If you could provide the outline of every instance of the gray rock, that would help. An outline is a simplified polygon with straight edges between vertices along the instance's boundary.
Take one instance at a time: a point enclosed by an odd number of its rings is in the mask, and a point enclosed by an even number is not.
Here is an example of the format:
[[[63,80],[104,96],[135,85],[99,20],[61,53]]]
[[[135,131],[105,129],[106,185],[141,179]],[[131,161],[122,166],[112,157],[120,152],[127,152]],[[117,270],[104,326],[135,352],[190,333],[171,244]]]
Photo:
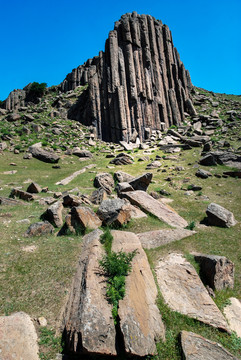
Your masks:
[[[223,310],[224,314],[228,321],[231,329],[232,331],[236,332],[237,336],[241,338],[241,303],[238,299],[231,297],[230,299],[229,297],[230,304],[226,305]]]
[[[54,227],[61,227],[63,224],[62,216],[63,204],[59,201],[53,204],[41,215],[41,219],[49,221]]]
[[[49,163],[58,163],[60,156],[53,152],[47,151],[38,146],[30,146],[28,150],[32,155],[35,159],[36,158],[41,161]]]
[[[118,199],[108,199],[103,201],[100,206],[97,212],[97,214],[102,221],[104,225],[109,225],[114,223],[115,225],[119,226],[123,224],[128,222],[130,219],[130,214],[128,209],[126,206],[126,201],[122,199],[116,198]]]
[[[87,150],[73,149],[73,155],[75,155],[79,157],[80,158],[85,158],[89,159],[93,157],[93,154],[89,151]]]
[[[2,151],[6,149],[7,149],[7,143],[5,142],[0,142],[0,151]]]
[[[130,186],[135,190],[141,190],[146,191],[150,183],[151,183],[152,177],[153,176],[152,173],[147,173],[132,179],[134,180],[129,181]]]
[[[181,343],[183,352],[186,360],[239,360],[230,353],[218,343],[211,341],[197,334],[191,332],[183,331],[181,333]]]
[[[233,213],[229,211],[223,207],[215,203],[212,203],[208,205],[206,212],[208,218],[207,219],[209,225],[223,227],[228,227],[228,228],[237,224],[237,222],[234,217]]]
[[[100,187],[104,190],[105,190],[107,194],[111,194],[111,193],[113,190],[115,185],[114,182],[112,175],[108,173],[99,173],[101,174],[97,174],[94,180],[94,186],[98,188],[100,188]]]
[[[96,205],[100,205],[102,202],[102,201],[106,200],[108,196],[106,192],[103,188],[99,187],[101,188],[99,188],[92,193],[89,198],[92,203]]]
[[[110,164],[121,165],[128,165],[133,163],[134,161],[134,160],[130,155],[123,153],[121,153],[117,155],[114,159],[110,161]]]
[[[31,224],[27,230],[24,235],[28,237],[33,236],[40,236],[53,233],[54,229],[54,227],[47,221],[43,221],[45,222],[38,222]]]
[[[178,229],[169,229],[150,231],[142,233],[137,234],[138,237],[143,247],[143,248],[148,249],[156,248],[160,246],[165,245],[172,242],[177,241],[193,235],[197,232],[189,230],[180,228]]]
[[[207,179],[207,178],[212,176],[212,175],[211,173],[207,171],[202,169],[198,169],[198,170],[195,175],[198,177],[202,178],[203,179]]]
[[[125,182],[121,182],[119,183],[118,183],[115,189],[116,189],[118,195],[122,192],[132,191],[134,190],[132,186],[129,183]]]
[[[129,175],[129,174],[122,171],[118,171],[114,173],[114,177],[115,181],[123,183],[121,182],[128,182],[128,183],[135,178],[133,177],[135,176]]]

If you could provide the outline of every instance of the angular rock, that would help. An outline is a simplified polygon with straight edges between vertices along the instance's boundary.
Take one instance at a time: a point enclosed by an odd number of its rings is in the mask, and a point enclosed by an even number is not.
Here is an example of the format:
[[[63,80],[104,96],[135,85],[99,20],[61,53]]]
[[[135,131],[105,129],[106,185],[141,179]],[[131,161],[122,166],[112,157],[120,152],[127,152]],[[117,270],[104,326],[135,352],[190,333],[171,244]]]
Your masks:
[[[181,343],[183,352],[186,360],[239,360],[230,353],[218,343],[210,341],[199,335],[192,332],[182,331],[181,334]]]
[[[230,299],[229,297],[230,304],[225,306],[223,310],[224,314],[227,319],[230,326],[230,329],[235,332],[236,332],[237,336],[241,338],[241,303],[238,299],[231,297]]]
[[[146,166],[146,169],[153,169],[160,168],[162,164],[160,161],[156,160],[152,162]]]
[[[137,234],[138,237],[143,247],[143,248],[148,249],[156,248],[163,245],[176,241],[180,240],[193,235],[197,232],[193,231],[179,228],[180,229],[169,229],[150,231],[143,233],[141,233]]]
[[[111,194],[111,193],[113,190],[115,185],[114,182],[112,175],[108,173],[99,173],[101,174],[97,174],[94,180],[94,186],[98,188],[102,187],[104,191],[105,190],[107,194]]]
[[[80,158],[87,158],[89,159],[93,157],[93,155],[90,151],[86,150],[74,149],[73,151],[73,155],[75,155],[79,157]]]
[[[64,325],[65,329],[64,334],[65,343],[68,350],[74,353],[86,353],[108,355],[116,355],[116,349],[115,345],[116,337],[114,322],[112,315],[112,306],[108,302],[106,298],[106,277],[102,274],[99,263],[105,253],[99,239],[102,233],[100,230],[96,230],[91,233],[83,237],[83,245],[76,272],[64,314]]]
[[[27,192],[32,193],[39,193],[43,190],[41,188],[37,183],[33,182],[28,186],[27,191]]]
[[[135,190],[141,190],[146,191],[150,183],[151,183],[152,177],[153,176],[152,173],[147,173],[132,179],[134,180],[129,181],[130,186]]]
[[[128,210],[130,214],[131,219],[134,219],[147,218],[147,215],[137,207],[133,205],[131,205],[130,203],[126,205],[126,207]]]
[[[212,176],[212,175],[211,173],[207,171],[202,169],[198,169],[198,170],[195,174],[196,176],[201,178],[203,179],[207,179],[207,178]]]
[[[121,165],[128,165],[133,163],[134,161],[132,157],[127,154],[123,153],[121,153],[117,155],[114,159],[110,161],[110,164]]]
[[[28,150],[32,155],[35,159],[36,158],[41,161],[49,163],[58,163],[58,162],[60,158],[57,154],[51,151],[47,151],[38,146],[30,146]]]
[[[21,205],[25,205],[22,201],[14,199],[2,197],[0,197],[0,205],[14,206]]]
[[[62,180],[57,182],[55,185],[66,185],[79,175],[83,173],[88,169],[90,169],[96,166],[94,165],[96,164],[92,164],[88,165],[81,169],[75,172],[66,178]]]
[[[159,261],[155,269],[158,284],[162,295],[167,305],[174,311],[176,311],[214,327],[223,330],[228,331],[228,326],[222,314],[209,295],[194,268],[190,263],[186,261],[183,255],[172,253],[165,258]]]
[[[39,351],[38,344],[38,339],[36,331],[33,323],[29,315],[23,312],[18,312],[8,316],[0,316],[0,327],[1,331],[0,342],[0,358],[3,360],[15,360],[19,359],[28,360],[39,360],[38,351]]]
[[[61,227],[63,224],[62,216],[63,204],[59,201],[53,204],[41,215],[41,219],[49,221],[54,227]]]
[[[114,173],[114,180],[118,182],[125,182],[129,183],[130,181],[134,179],[134,176],[130,175],[129,174],[122,171],[118,171]]]
[[[73,208],[71,207],[76,207],[82,204],[82,202],[81,198],[75,195],[72,195],[68,194],[63,197],[63,205],[64,207],[68,207]]]
[[[232,212],[231,212],[219,205],[215,203],[212,203],[208,205],[206,212],[208,218],[207,219],[209,225],[223,227],[228,227],[235,226],[237,223]]]
[[[138,250],[132,261],[132,269],[130,273],[126,278],[125,295],[124,299],[119,301],[119,308],[118,313],[120,320],[120,329],[123,335],[125,350],[127,355],[131,355],[144,356],[156,354],[155,340],[162,338],[164,341],[165,335],[165,331],[161,316],[156,304],[157,291],[154,279],[145,253],[138,238],[135,234],[128,232],[116,231],[112,231],[113,239],[112,250],[116,252],[120,251],[129,252]]]
[[[97,214],[102,221],[104,225],[116,224],[114,225],[119,226],[120,226],[127,223],[130,219],[130,214],[125,200],[117,198],[118,199],[108,199],[103,201],[100,206],[97,212]]]
[[[195,259],[200,265],[200,275],[205,284],[206,284],[215,290],[222,290],[228,288],[234,288],[234,264],[230,260],[223,256],[213,255],[208,255],[196,253],[192,253]]]
[[[0,151],[2,151],[6,149],[7,149],[7,143],[5,142],[0,142]]]
[[[23,200],[28,201],[32,201],[36,199],[37,197],[34,195],[30,193],[24,191],[17,188],[13,188],[9,196],[10,198],[14,198],[17,197]]]
[[[210,153],[207,154],[200,159],[199,164],[206,166],[212,166],[217,165],[217,162],[214,156]]]
[[[43,221],[45,222],[38,222],[31,224],[27,230],[24,235],[28,237],[33,236],[40,236],[53,233],[54,229],[54,227],[47,221]]]
[[[132,186],[129,183],[125,182],[121,182],[119,183],[118,183],[115,189],[116,190],[118,195],[122,192],[132,191],[134,190]]]
[[[98,227],[102,225],[102,222],[92,209],[83,206],[80,206],[76,207],[72,207],[70,214],[67,215],[65,219],[65,223],[58,235],[64,235],[68,230],[72,233],[78,234],[82,232],[87,229],[94,230],[98,228]]]
[[[121,193],[121,197],[130,200],[131,204],[136,205],[146,212],[150,213],[154,215],[159,219],[174,227],[185,227],[188,225],[187,221],[177,214],[174,210],[155,199],[145,192],[138,190],[136,191],[124,193]]]
[[[106,192],[103,188],[99,187],[101,188],[99,188],[93,192],[90,196],[90,201],[94,204],[99,205],[103,202],[102,201],[106,200],[108,196]]]

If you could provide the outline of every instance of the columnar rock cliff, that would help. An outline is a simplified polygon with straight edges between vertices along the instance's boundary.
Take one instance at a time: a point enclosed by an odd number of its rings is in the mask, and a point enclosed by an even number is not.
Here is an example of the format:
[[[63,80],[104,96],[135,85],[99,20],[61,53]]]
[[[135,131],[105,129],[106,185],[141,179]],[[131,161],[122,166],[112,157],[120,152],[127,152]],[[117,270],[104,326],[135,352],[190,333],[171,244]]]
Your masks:
[[[104,140],[110,140],[116,142],[121,140],[130,141],[138,135],[141,141],[145,138],[145,128],[163,130],[173,124],[180,124],[183,120],[185,111],[194,112],[190,97],[191,81],[189,73],[184,67],[177,51],[173,45],[172,36],[169,28],[160,21],[148,15],[139,15],[134,12],[123,15],[115,24],[114,30],[110,32],[105,47],[105,51],[72,71],[61,84],[62,90],[66,92],[74,89],[78,86],[88,84],[88,88],[76,104],[69,110],[68,117],[78,120],[87,125],[96,125],[98,137]]]

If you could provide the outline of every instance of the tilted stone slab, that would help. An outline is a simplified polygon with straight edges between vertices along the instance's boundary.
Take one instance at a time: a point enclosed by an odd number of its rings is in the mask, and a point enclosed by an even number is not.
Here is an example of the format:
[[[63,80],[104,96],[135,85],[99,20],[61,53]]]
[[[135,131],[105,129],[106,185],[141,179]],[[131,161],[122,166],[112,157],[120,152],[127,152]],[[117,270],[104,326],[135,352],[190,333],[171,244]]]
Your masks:
[[[154,215],[161,220],[174,227],[186,227],[189,223],[179,215],[172,209],[159,201],[155,199],[144,191],[136,190],[138,191],[134,191],[121,194],[121,197],[127,198],[133,205],[136,205],[146,212],[150,213]]]
[[[156,353],[155,339],[165,338],[165,332],[163,322],[156,304],[157,290],[153,276],[145,253],[137,236],[133,233],[120,231],[112,231],[113,239],[112,250],[116,252],[120,251],[129,252],[138,250],[132,261],[132,269],[126,280],[126,290],[124,299],[119,302],[119,308],[118,312],[120,319],[120,326],[124,339],[126,353],[139,356],[144,356]]]
[[[171,309],[185,315],[217,328],[227,331],[229,331],[228,325],[222,314],[209,295],[193,266],[180,254],[172,253],[165,258],[160,260],[155,270],[156,272],[158,284],[164,300]]]
[[[88,165],[77,171],[72,174],[66,178],[60,181],[56,182],[55,186],[56,185],[67,185],[69,183],[75,178],[79,175],[83,173],[88,169],[92,169],[91,168],[96,166],[95,164],[91,164],[89,165]]]
[[[112,313],[112,307],[108,302],[106,298],[106,279],[102,273],[99,264],[99,260],[101,260],[105,252],[99,240],[102,232],[98,229],[83,237],[83,247],[77,268],[77,270],[64,314],[65,338],[67,349],[75,353],[93,353],[107,355],[116,355],[115,342],[115,328]]]
[[[38,340],[36,331],[33,323],[29,315],[23,312],[13,313],[11,316],[0,316],[0,360],[39,360],[38,351]]]
[[[230,304],[224,307],[224,313],[229,323],[231,330],[236,332],[239,338],[240,337],[241,339],[241,302],[237,299],[233,297],[231,297],[230,299],[229,297]]]
[[[181,334],[181,343],[183,352],[185,356],[185,360],[239,360],[230,353],[224,348],[220,344],[211,341],[199,335],[192,332],[182,331]]]
[[[177,241],[195,234],[197,232],[191,230],[178,228],[179,229],[167,229],[151,231],[137,234],[138,237],[142,245],[145,249],[149,249],[156,248],[158,247],[172,242]]]

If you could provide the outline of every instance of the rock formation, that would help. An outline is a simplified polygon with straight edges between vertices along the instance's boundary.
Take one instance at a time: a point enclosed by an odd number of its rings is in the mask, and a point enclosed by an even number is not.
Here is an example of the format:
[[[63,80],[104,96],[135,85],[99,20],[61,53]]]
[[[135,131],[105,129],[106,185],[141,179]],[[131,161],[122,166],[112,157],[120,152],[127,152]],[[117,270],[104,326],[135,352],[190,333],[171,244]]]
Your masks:
[[[190,90],[192,85],[189,73],[184,67],[177,51],[173,45],[172,36],[169,28],[160,21],[148,15],[139,15],[135,12],[125,14],[115,24],[114,30],[110,32],[105,45],[105,52],[101,51],[98,56],[88,60],[85,64],[80,66],[67,75],[61,85],[62,91],[66,92],[80,86],[89,85],[79,99],[68,111],[68,117],[82,122],[86,125],[95,125],[98,137],[106,141],[118,142],[123,140],[129,142],[138,135],[141,142],[145,137],[145,128],[163,130],[173,124],[180,124],[184,118],[184,110],[194,115],[195,111],[190,98]]]

